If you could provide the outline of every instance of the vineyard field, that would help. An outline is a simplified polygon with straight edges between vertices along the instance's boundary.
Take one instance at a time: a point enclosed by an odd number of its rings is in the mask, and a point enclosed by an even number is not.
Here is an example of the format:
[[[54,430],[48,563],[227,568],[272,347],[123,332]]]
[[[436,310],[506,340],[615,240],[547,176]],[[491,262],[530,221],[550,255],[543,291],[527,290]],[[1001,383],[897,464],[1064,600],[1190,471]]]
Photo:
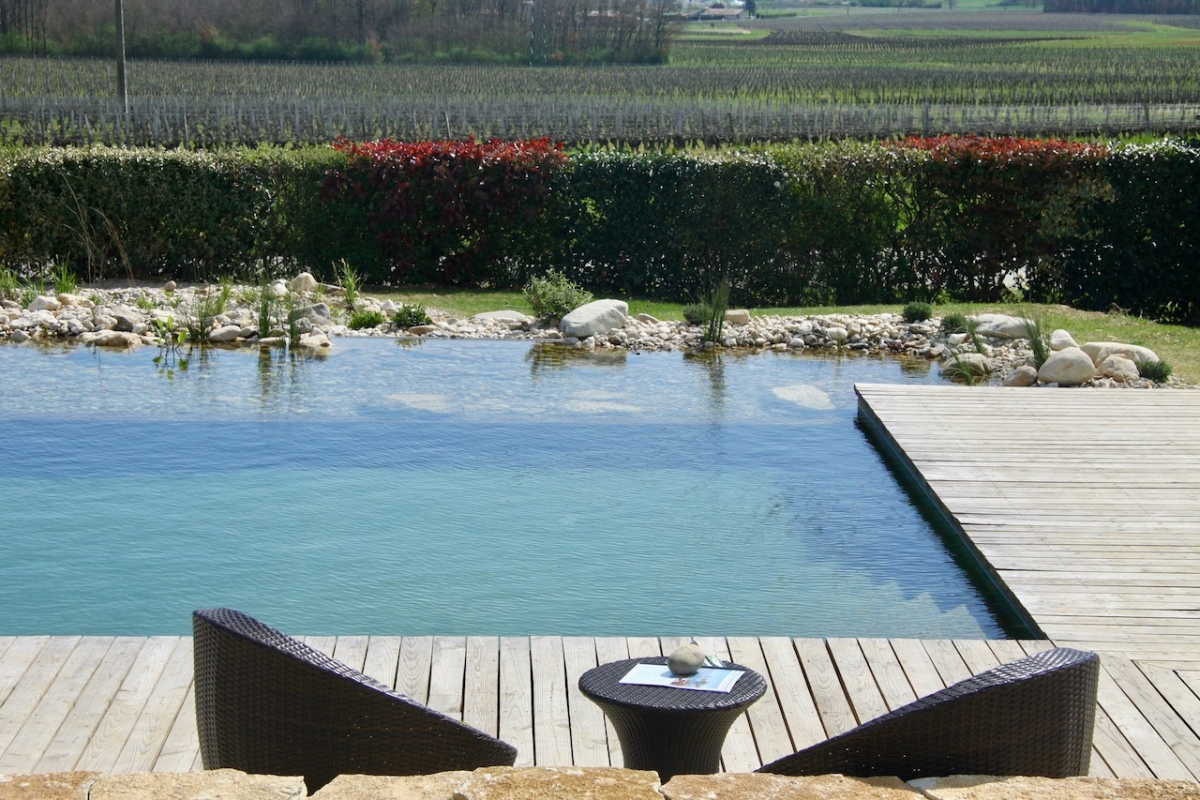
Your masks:
[[[1114,20],[1093,15],[1051,15],[1026,12],[960,12],[951,26],[948,12],[775,18],[741,23],[753,36],[686,37],[674,46],[670,65],[536,68],[521,67],[136,61],[129,63],[130,115],[114,99],[115,65],[103,60],[0,59],[0,142],[14,144],[95,142],[203,146],[243,143],[313,143],[336,138],[547,137],[572,143],[614,141],[778,139],[956,133],[1039,135],[1191,134],[1200,129],[1200,34],[1195,18]],[[887,27],[903,18],[908,28]]]

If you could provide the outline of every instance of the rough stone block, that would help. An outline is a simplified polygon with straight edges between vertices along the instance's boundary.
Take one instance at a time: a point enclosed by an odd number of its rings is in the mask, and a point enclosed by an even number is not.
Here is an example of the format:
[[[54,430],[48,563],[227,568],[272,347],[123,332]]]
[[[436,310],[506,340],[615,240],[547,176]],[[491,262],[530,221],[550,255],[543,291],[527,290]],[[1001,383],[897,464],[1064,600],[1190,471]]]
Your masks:
[[[1162,781],[1147,779],[1117,779],[1082,777],[1056,779],[1036,777],[952,776],[945,778],[927,778],[911,781],[909,785],[920,790],[930,800],[1200,800],[1200,784],[1180,781]]]
[[[723,773],[716,775],[677,775],[662,787],[662,795],[669,800],[915,800],[921,796],[896,777],[869,778],[854,778],[837,775],[802,777],[791,777],[761,773]]]
[[[453,800],[560,800],[565,797],[574,800],[663,800],[657,790],[660,784],[657,773],[650,771],[638,771],[609,767],[544,767],[522,768],[497,767],[477,769],[455,792]]]
[[[0,800],[87,800],[89,788],[98,774],[93,772],[71,772],[63,773],[24,775],[0,775]]]
[[[216,770],[184,773],[143,773],[99,776],[91,786],[87,800],[297,800],[306,796],[307,792],[302,776],[286,776],[251,775],[233,769]]]
[[[311,795],[318,800],[452,800],[456,790],[473,774],[468,771],[452,771],[432,775],[414,776],[341,775]]]

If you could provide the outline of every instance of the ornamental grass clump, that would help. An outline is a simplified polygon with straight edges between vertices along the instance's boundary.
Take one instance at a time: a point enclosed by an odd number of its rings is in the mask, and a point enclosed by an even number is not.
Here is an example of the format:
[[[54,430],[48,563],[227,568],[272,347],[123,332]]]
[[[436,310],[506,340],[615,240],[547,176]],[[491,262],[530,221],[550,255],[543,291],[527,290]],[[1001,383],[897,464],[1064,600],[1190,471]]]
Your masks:
[[[1137,367],[1139,376],[1146,380],[1150,380],[1156,383],[1163,383],[1167,381],[1172,372],[1172,366],[1167,362],[1160,360],[1152,360],[1138,363]]]
[[[968,329],[968,322],[964,314],[956,312],[943,316],[941,320],[941,330],[943,334],[967,333]]]

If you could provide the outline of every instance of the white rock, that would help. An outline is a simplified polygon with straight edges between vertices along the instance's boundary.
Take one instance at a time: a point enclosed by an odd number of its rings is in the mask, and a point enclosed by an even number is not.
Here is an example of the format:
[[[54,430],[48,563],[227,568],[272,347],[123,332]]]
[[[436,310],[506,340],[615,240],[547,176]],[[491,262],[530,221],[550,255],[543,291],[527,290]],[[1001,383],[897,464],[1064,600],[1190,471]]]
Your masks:
[[[29,341],[32,337],[22,329],[14,329],[9,336],[10,340],[15,343],[23,343]]]
[[[566,336],[582,339],[599,334],[607,333],[611,329],[620,328],[628,315],[628,305],[623,301],[611,299],[600,299],[584,305],[570,312],[560,320],[559,328]]]
[[[131,332],[126,332],[111,330],[106,330],[99,333],[91,342],[97,346],[119,348],[123,348],[134,347],[142,344],[142,338]]]
[[[208,334],[209,341],[217,343],[232,342],[236,340],[241,334],[241,327],[237,325],[224,325],[212,331]]]
[[[94,304],[90,299],[67,293],[56,294],[56,299],[65,307],[93,308]]]
[[[660,321],[652,315],[643,312],[636,315],[636,321],[653,325],[657,325]]]
[[[975,324],[976,334],[1011,339],[1028,338],[1028,326],[1033,325],[1032,321],[1022,318],[999,314],[983,314],[970,318]]]
[[[1160,360],[1153,350],[1148,348],[1136,345],[1113,342],[1088,342],[1081,346],[1082,350],[1092,358],[1094,364],[1098,365],[1109,355],[1121,355],[1140,365],[1150,361],[1156,361]]]
[[[172,293],[176,290],[177,286],[176,282],[173,280],[168,280],[164,285],[162,290],[166,293]]]
[[[275,298],[284,298],[290,293],[286,282],[282,280],[278,280],[271,285],[271,292]]]
[[[836,342],[844,342],[848,337],[848,331],[842,327],[831,327],[823,329],[825,336],[830,340]]]
[[[1095,374],[1095,366],[1090,357],[1081,348],[1068,348],[1052,354],[1038,371],[1038,380],[1043,383],[1054,383],[1060,386],[1077,386],[1091,379]]]
[[[121,331],[134,332],[136,326],[143,322],[141,314],[134,310],[126,307],[119,307],[110,311],[109,314],[115,322],[115,329]]]
[[[1097,373],[1106,377],[1125,382],[1135,381],[1141,379],[1138,370],[1138,365],[1132,360],[1124,356],[1116,354],[1110,354],[1103,359],[1097,367]]]
[[[751,316],[749,310],[745,309],[730,309],[725,312],[724,321],[730,324],[739,325],[748,325],[751,320]]]
[[[296,276],[287,283],[287,288],[291,291],[297,293],[305,293],[314,291],[317,287],[317,282],[313,276],[307,272],[302,272]]]
[[[302,347],[315,349],[331,347],[331,343],[328,337],[323,333],[314,333],[300,337],[299,344]]]
[[[1002,386],[1019,387],[1024,387],[1036,385],[1038,378],[1038,372],[1032,365],[1022,365],[1013,370],[1002,382]]]
[[[972,376],[978,377],[990,374],[994,369],[992,362],[983,354],[975,352],[959,353],[948,355],[942,363],[942,373],[953,376],[960,376],[968,373]]]
[[[520,312],[512,310],[496,310],[498,311],[482,312],[471,317],[471,322],[487,322],[491,321],[504,322],[513,322],[524,323],[531,322],[532,318]]]
[[[1061,329],[1056,329],[1051,334],[1049,340],[1050,348],[1055,351],[1060,351],[1072,347],[1079,347],[1079,346],[1068,331]]]
[[[39,295],[32,300],[26,308],[30,311],[47,311],[54,312],[58,311],[62,308],[62,304],[56,298],[51,296]]]

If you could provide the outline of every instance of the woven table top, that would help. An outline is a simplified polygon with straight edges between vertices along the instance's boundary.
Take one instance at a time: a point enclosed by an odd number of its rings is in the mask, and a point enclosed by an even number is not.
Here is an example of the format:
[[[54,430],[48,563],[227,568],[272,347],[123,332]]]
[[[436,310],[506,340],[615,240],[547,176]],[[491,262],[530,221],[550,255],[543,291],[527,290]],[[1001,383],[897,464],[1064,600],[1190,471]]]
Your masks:
[[[667,664],[666,657],[652,657],[617,661],[602,665],[587,671],[579,678],[579,688],[586,695],[594,699],[628,707],[683,712],[731,709],[749,705],[765,693],[767,685],[763,676],[748,667],[727,663],[725,668],[745,671],[729,693],[618,683],[636,664]]]

